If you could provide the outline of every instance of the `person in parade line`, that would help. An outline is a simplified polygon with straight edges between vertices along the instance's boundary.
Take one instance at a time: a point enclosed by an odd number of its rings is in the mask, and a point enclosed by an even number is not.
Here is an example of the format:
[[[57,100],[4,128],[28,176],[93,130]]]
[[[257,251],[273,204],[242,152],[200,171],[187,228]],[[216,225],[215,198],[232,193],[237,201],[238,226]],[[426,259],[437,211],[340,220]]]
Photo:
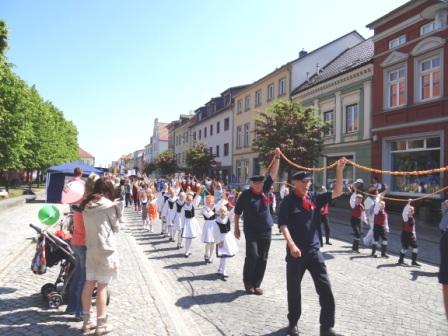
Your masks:
[[[142,182],[140,186],[139,193],[139,200],[141,205],[142,217],[142,224],[144,229],[145,229],[149,226],[147,208],[148,199],[147,194],[148,192],[146,183]]]
[[[388,240],[387,235],[389,231],[388,219],[388,215],[385,208],[385,204],[382,194],[380,194],[374,208],[374,222],[373,235],[374,241],[372,245],[372,256],[377,258],[376,251],[380,246],[379,241],[380,237],[382,241],[381,244],[381,256],[384,258],[388,258],[387,251]]]
[[[169,188],[168,193],[169,197],[166,201],[164,207],[162,211],[162,218],[165,220],[166,224],[166,230],[169,240],[170,241],[174,242],[173,231],[174,219],[176,215],[176,211],[175,204],[177,200],[177,195],[174,189],[173,188]]]
[[[363,195],[358,193],[356,185],[353,185],[353,192],[350,198],[350,205],[352,210],[351,213],[351,219],[350,221],[353,232],[354,237],[352,247],[352,251],[359,253],[359,246],[361,235],[362,226],[362,222],[367,222],[363,202]]]
[[[131,188],[132,190],[129,179],[125,179],[125,186],[124,184],[125,190],[125,207],[132,206],[132,199]]]
[[[271,242],[271,234],[273,221],[269,206],[269,200],[266,194],[268,193],[278,173],[280,157],[280,149],[276,148],[274,152],[274,159],[272,164],[266,177],[262,176],[252,176],[250,179],[250,188],[242,192],[239,196],[234,210],[235,216],[234,218],[235,222],[234,235],[238,240],[240,236],[239,219],[242,214],[244,217],[243,226],[246,242],[246,254],[243,271],[243,281],[245,288],[247,294],[263,295],[263,291],[261,285],[265,273],[269,250]]]
[[[446,316],[448,321],[448,200],[444,200],[441,205],[441,211],[442,217],[440,222],[439,227],[442,233],[440,244],[440,264],[438,278],[439,282],[442,286],[442,291],[443,297]]]
[[[188,194],[185,199],[185,203],[182,210],[183,212],[183,223],[182,236],[185,240],[185,257],[188,258],[191,254],[191,248],[192,240],[198,236],[200,230],[198,222],[195,216],[195,210],[193,204],[193,198],[191,194]]]
[[[119,231],[118,219],[121,217],[120,206],[113,201],[115,191],[111,182],[104,179],[98,179],[95,183],[92,194],[90,194],[82,201],[81,206],[85,226],[86,238],[86,280],[82,294],[83,318],[83,324],[82,329],[85,333],[96,327],[96,335],[104,335],[111,331],[112,327],[107,322],[106,302],[107,300],[107,287],[113,279],[117,278],[118,274],[119,259],[115,234]],[[95,287],[97,288],[96,306],[97,312],[97,321],[96,325],[92,320],[90,311],[91,307],[92,294]]]
[[[273,217],[275,216],[276,206],[277,206],[276,201],[276,197],[274,189],[274,186],[271,186],[270,190],[268,194],[269,204],[271,215]]]
[[[321,209],[321,214],[320,212],[321,220],[321,225],[323,225],[325,234],[326,242],[327,245],[333,245],[330,241],[330,237],[329,216],[329,203],[324,205]],[[320,239],[321,247],[323,247],[322,228],[320,234]],[[322,186],[322,192],[326,192],[327,191],[325,186]]]
[[[132,184],[132,193],[134,206],[134,210],[136,211],[140,211],[139,191],[139,180],[136,178]]]
[[[185,203],[186,196],[187,196],[185,192],[180,192],[178,198],[175,203],[175,207],[176,211],[175,216],[173,222],[174,223],[173,228],[173,237],[172,241],[175,241],[177,235],[177,240],[178,242],[176,247],[180,249],[182,246],[182,237],[183,221],[184,219],[182,213],[182,208],[184,207]]]
[[[227,260],[229,258],[234,257],[238,250],[238,248],[234,237],[231,232],[231,221],[228,215],[228,210],[226,206],[227,205],[223,205],[217,209],[218,215],[214,222],[215,223],[214,232],[214,240],[216,241],[217,245],[216,253],[218,258],[220,258],[220,262],[219,267],[217,272],[219,276],[221,276],[224,281],[228,278],[228,273],[226,272]]]
[[[310,272],[318,294],[321,307],[320,320],[320,335],[338,335],[333,329],[335,322],[335,303],[324,258],[320,250],[319,232],[320,220],[319,214],[322,207],[343,194],[343,171],[347,161],[342,157],[338,162],[336,169],[336,180],[332,192],[317,193],[309,192],[311,181],[311,175],[305,171],[298,172],[292,176],[294,187],[294,192],[287,196],[282,202],[279,215],[279,225],[287,244],[286,265],[287,273],[288,329],[288,334],[294,336],[299,334],[297,323],[300,318],[302,310],[301,303],[301,282],[306,269]]]
[[[153,232],[153,226],[156,221],[157,221],[158,217],[158,213],[157,200],[155,196],[154,191],[150,191],[148,194],[148,210],[147,208],[148,216],[148,228],[149,232]]]
[[[168,183],[165,182],[161,191],[158,195],[157,202],[157,206],[159,213],[159,217],[162,221],[161,226],[161,233],[160,233],[163,237],[167,232],[167,227],[166,220],[163,216],[162,213],[164,209],[165,204],[169,197],[168,192],[169,186],[168,188]]]
[[[405,264],[404,259],[406,253],[409,247],[412,247],[412,266],[421,266],[417,261],[418,249],[416,237],[416,230],[415,228],[416,224],[414,214],[415,210],[413,206],[411,206],[411,198],[404,208],[402,213],[403,223],[401,238],[402,249],[399,257],[398,264],[403,265]]]
[[[202,210],[202,214],[204,218],[204,221],[202,233],[202,241],[205,245],[204,258],[205,263],[212,263],[215,244],[216,243],[215,238],[214,231],[216,215],[214,207],[214,197],[211,195],[207,195],[205,199],[205,204]]]

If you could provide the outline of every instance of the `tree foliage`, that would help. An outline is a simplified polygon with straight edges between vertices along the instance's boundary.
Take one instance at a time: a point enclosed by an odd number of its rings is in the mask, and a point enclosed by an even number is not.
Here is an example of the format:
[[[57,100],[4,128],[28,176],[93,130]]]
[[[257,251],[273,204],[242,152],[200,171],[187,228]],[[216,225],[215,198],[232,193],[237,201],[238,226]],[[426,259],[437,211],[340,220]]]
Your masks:
[[[148,176],[150,176],[153,172],[157,170],[157,164],[154,162],[145,162],[144,167],[143,169],[145,174]]]
[[[199,143],[189,149],[186,153],[186,162],[187,166],[191,168],[193,175],[198,177],[203,176],[208,172],[212,165],[214,160],[214,156],[209,152],[205,144]]]
[[[158,155],[155,161],[156,163],[157,168],[160,169],[161,173],[167,175],[173,174],[176,172],[177,166],[173,151],[167,150]]]
[[[259,161],[266,165],[270,163],[275,148],[279,147],[284,154],[291,160],[305,166],[313,166],[317,161],[321,153],[323,141],[322,134],[328,126],[322,121],[322,119],[314,114],[312,109],[304,109],[300,104],[289,101],[278,101],[273,103],[269,109],[261,113],[257,116],[255,133],[255,139],[252,146],[255,151],[259,152]],[[291,167],[282,160],[281,170],[291,172]]]
[[[50,102],[43,99],[34,86],[31,87],[17,75],[13,71],[12,65],[7,60],[3,53],[7,45],[7,28],[3,21],[0,21],[0,172],[16,169],[31,169],[44,170],[50,166],[78,159],[78,153],[77,128],[72,122],[65,119],[63,113]]]

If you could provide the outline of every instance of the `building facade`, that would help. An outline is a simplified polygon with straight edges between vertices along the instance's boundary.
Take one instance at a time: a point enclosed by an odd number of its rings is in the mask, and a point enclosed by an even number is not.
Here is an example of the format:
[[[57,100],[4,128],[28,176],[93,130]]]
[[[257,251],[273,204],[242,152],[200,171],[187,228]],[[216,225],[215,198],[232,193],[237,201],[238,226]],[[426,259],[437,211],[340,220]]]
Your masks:
[[[322,154],[316,166],[328,166],[344,156],[353,161],[366,166],[371,166],[371,100],[373,69],[373,39],[368,39],[347,50],[291,93],[292,99],[301,103],[305,108],[313,107],[315,112],[329,125],[324,134],[324,144]],[[344,171],[344,181],[347,186],[360,177],[368,184],[370,180],[370,173],[348,166]],[[330,191],[335,181],[335,170],[330,170],[323,173],[314,175],[314,184],[317,188],[324,186]]]
[[[93,166],[95,165],[95,157],[91,154],[83,149],[79,147],[78,149],[79,161],[83,163],[88,165]]]
[[[168,147],[173,151],[177,165],[179,169],[184,170],[188,169],[186,162],[186,154],[190,147],[192,142],[190,129],[194,122],[194,116],[187,114],[181,114],[179,119],[171,123],[168,127],[168,138],[170,143]]]
[[[195,111],[195,121],[191,127],[191,132],[192,144],[199,143],[203,143],[209,151],[214,157],[215,163],[209,174],[214,177],[218,177],[228,182],[232,181],[233,127],[233,113],[232,109],[234,104],[234,97],[237,93],[245,88],[245,86],[239,86],[226,89],[219,97],[211,99],[207,104]]]
[[[430,169],[448,165],[448,88],[446,84],[448,77],[448,68],[445,63],[448,56],[447,40],[448,36],[448,4],[442,1],[422,0],[409,1],[409,2],[371,23],[367,27],[374,29],[373,41],[375,47],[372,110],[372,167],[388,170],[412,171]],[[442,174],[435,174],[424,176],[399,176],[383,175],[383,181],[389,185],[391,193],[407,198],[424,193],[431,193],[447,184],[447,176]]]

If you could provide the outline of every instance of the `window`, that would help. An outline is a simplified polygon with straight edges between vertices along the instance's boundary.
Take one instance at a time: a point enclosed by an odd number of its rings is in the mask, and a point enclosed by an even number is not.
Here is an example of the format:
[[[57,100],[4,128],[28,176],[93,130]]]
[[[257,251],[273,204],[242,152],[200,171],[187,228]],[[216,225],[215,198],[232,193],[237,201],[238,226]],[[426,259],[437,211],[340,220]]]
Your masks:
[[[435,21],[432,21],[420,27],[420,35],[424,35],[430,33],[435,30]]]
[[[439,136],[428,136],[428,137],[394,140],[389,142],[390,166],[391,170],[411,171],[428,170],[440,167],[441,159],[441,140]],[[417,193],[432,193],[440,188],[440,174],[433,174],[421,176],[391,176],[391,190],[396,192]]]
[[[248,147],[249,145],[249,130],[250,124],[248,123],[247,122],[244,126],[244,147]]]
[[[220,147],[218,144],[216,147],[216,157],[219,157],[220,155]]]
[[[270,101],[274,99],[274,85],[273,83],[269,85],[268,84],[267,93],[267,100]]]
[[[278,96],[281,96],[286,94],[286,78],[283,78],[279,80]]]
[[[194,131],[193,134],[193,141],[196,141],[196,131]]]
[[[205,127],[204,130],[204,138],[207,138],[207,127]]]
[[[358,130],[358,104],[354,104],[352,105],[346,106],[345,120],[346,122],[345,132],[348,133],[357,132]]]
[[[229,143],[225,143],[224,146],[224,156],[228,156],[229,154]]]
[[[213,152],[212,147],[209,147],[209,154],[212,155],[213,155]]]
[[[236,168],[235,173],[238,183],[241,183],[242,167],[241,162],[240,160],[236,160],[235,164]]]
[[[220,122],[218,121],[216,125],[216,133],[219,134],[220,132]]]
[[[210,136],[213,136],[213,125],[210,125]]]
[[[230,125],[230,121],[229,118],[225,118],[224,121],[224,131],[230,130],[229,129]]]
[[[440,97],[441,93],[441,56],[437,55],[430,58],[425,59],[419,62],[419,71],[418,80],[419,96],[420,100],[424,100],[429,99]]]
[[[237,113],[241,113],[243,109],[243,103],[241,99],[237,101]]]
[[[324,121],[328,126],[328,128],[324,133],[325,136],[332,136],[334,133],[334,115],[333,111],[327,111],[323,113],[323,117]]]
[[[386,106],[388,108],[392,108],[404,105],[405,104],[406,84],[406,76],[405,67],[400,67],[402,68],[392,70],[387,73],[386,77],[387,82],[386,86],[387,92],[386,97],[387,101]]]
[[[236,146],[237,148],[241,148],[242,146],[242,127],[240,126],[237,127],[236,138]]]
[[[255,92],[255,106],[260,106],[261,104],[261,90],[259,90]]]
[[[201,130],[199,130],[198,133],[198,139],[201,140]]]
[[[244,105],[245,111],[248,111],[250,108],[250,95],[249,95],[245,97],[245,101]]]
[[[402,35],[398,37],[389,41],[389,49],[395,48],[405,43],[406,43],[406,35]]]

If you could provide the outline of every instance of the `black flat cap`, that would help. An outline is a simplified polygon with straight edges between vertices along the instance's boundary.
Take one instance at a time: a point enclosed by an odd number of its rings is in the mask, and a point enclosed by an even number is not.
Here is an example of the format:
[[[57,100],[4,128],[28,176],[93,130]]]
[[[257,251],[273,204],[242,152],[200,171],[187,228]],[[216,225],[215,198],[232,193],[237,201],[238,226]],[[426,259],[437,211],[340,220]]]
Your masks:
[[[264,176],[260,175],[255,175],[251,177],[250,176],[249,180],[255,182],[260,182],[264,180]]]
[[[311,179],[312,177],[312,176],[309,172],[303,171],[299,171],[292,175],[292,180],[298,180]]]

